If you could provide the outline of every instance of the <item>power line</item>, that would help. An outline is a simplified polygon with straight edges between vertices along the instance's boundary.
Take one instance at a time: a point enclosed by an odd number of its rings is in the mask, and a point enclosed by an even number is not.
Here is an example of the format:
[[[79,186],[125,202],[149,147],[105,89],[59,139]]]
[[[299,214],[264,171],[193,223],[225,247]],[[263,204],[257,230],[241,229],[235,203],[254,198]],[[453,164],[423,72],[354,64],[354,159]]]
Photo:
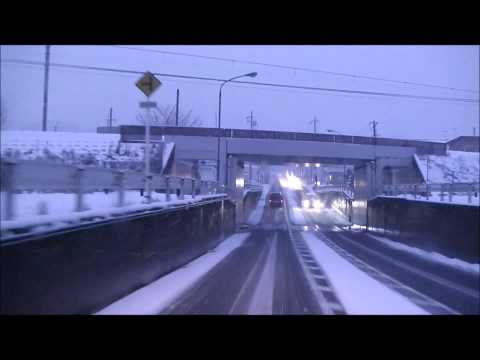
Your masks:
[[[410,85],[445,89],[454,91],[458,91],[474,93],[479,93],[479,91],[439,85],[408,81],[396,80],[379,77],[375,77],[371,76],[329,71],[324,70],[275,64],[250,61],[227,58],[199,55],[186,53],[152,49],[139,48],[126,46],[112,45],[104,45],[106,46],[130,50],[158,53],[169,55],[182,56],[227,62],[234,63],[241,63],[269,67],[308,72],[315,73],[321,73],[336,76],[342,76],[357,79],[363,79],[401,84],[404,85]]]
[[[354,94],[394,97],[412,99],[435,100],[442,101],[471,102],[478,103],[479,99],[457,98],[424,96],[408,94],[380,92],[332,88],[328,88],[305,86],[284,84],[260,82],[232,80],[232,83],[253,85],[258,86],[263,86],[279,88],[298,89],[317,91],[340,93],[347,94],[347,93]],[[96,71],[102,71],[118,73],[138,74],[139,75],[144,73],[143,71],[119,69],[101,67],[78,65],[54,63],[51,63],[50,66],[55,67],[81,69]],[[224,82],[225,79],[174,74],[152,72],[152,74],[159,76],[183,79],[191,79],[207,81]],[[44,65],[40,62],[15,59],[5,59],[4,62],[9,63],[29,64],[38,65]]]

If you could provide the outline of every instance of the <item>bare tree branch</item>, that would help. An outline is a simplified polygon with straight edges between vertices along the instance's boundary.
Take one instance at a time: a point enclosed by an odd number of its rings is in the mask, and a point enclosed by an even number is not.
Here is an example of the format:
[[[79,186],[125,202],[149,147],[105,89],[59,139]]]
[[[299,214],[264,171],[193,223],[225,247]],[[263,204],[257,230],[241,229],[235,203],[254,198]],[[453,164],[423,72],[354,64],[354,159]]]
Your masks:
[[[155,108],[151,110],[151,122],[153,125],[166,126],[175,126],[176,124],[175,114],[176,110],[175,106],[171,105],[164,105],[164,106]],[[190,110],[186,113],[180,110],[179,111],[178,127],[185,127],[200,126],[202,122],[199,116],[192,118],[192,110]],[[145,124],[145,119],[143,114],[138,114],[136,118],[137,121],[142,124]]]

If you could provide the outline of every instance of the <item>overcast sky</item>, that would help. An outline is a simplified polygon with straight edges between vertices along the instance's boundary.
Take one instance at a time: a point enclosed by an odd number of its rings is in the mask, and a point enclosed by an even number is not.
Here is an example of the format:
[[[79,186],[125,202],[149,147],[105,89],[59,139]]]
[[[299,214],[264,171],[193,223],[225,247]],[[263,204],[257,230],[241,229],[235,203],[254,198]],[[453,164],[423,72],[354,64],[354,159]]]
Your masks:
[[[475,93],[386,82],[247,64],[236,61],[223,61],[140,51],[110,46],[51,46],[51,62],[107,67],[121,69],[222,78],[227,78],[253,71],[259,72],[254,81],[298,85],[458,98],[479,98],[479,46],[173,46],[136,46],[132,47],[186,53],[347,73],[473,90]],[[247,117],[252,110],[260,129],[313,132],[313,125],[309,123],[315,115],[319,120],[318,133],[333,129],[342,133],[357,135],[371,135],[370,121],[377,120],[379,136],[425,139],[442,139],[460,135],[472,135],[474,125],[479,132],[479,103],[455,102],[393,98],[248,86],[230,83],[223,90],[222,127],[247,128]],[[58,68],[52,67],[50,73],[48,126],[51,130],[56,123],[58,131],[74,131],[95,132],[97,126],[105,126],[109,108],[113,107],[116,124],[137,124],[136,117],[140,112],[138,102],[145,99],[134,84],[139,76],[135,75]],[[43,66],[1,63],[2,111],[7,113],[7,130],[40,130],[42,120]],[[176,90],[180,88],[180,108],[185,111],[191,110],[202,119],[202,126],[214,127],[217,108],[219,83],[159,77],[163,84],[151,99],[160,104],[175,104]],[[44,60],[45,46],[2,46],[2,59]]]

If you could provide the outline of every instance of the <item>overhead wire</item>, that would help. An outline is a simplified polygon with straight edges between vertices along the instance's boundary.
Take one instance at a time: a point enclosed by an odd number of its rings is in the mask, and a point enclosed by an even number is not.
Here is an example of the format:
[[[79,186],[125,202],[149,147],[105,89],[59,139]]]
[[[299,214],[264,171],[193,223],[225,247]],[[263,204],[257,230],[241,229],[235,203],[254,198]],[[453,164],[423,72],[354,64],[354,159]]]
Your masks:
[[[124,49],[169,55],[190,57],[234,63],[241,63],[276,68],[292,70],[295,72],[300,71],[314,73],[320,73],[328,75],[348,77],[356,79],[362,79],[400,84],[405,85],[445,89],[453,91],[458,91],[474,93],[479,93],[479,91],[448,86],[419,82],[399,80],[385,78],[372,76],[330,71],[319,69],[314,69],[297,66],[292,66],[259,62],[235,59],[201,55],[154,49],[148,49],[128,46],[112,45],[104,45],[106,46]]]
[[[306,90],[337,93],[393,97],[409,99],[416,99],[442,101],[448,101],[474,103],[479,103],[478,99],[429,96],[418,95],[399,93],[395,93],[372,91],[318,87],[297,85],[273,83],[249,81],[244,81],[234,80],[230,83],[279,88]],[[51,67],[69,68],[76,69],[81,69],[95,71],[103,71],[115,73],[121,73],[141,75],[145,71],[121,69],[93,66],[80,65],[56,63],[50,63]],[[153,75],[181,79],[190,79],[206,81],[223,82],[227,81],[225,79],[187,75],[152,72]],[[38,65],[43,66],[44,62],[16,59],[5,59],[1,62]]]

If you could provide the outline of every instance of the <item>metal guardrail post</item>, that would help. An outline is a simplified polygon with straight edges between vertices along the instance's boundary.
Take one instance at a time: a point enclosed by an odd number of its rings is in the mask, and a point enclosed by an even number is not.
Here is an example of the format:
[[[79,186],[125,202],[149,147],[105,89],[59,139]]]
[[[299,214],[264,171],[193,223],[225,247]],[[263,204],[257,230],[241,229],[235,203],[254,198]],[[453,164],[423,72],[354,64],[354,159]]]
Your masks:
[[[118,186],[118,192],[117,207],[121,207],[125,205],[125,175],[123,171],[121,171],[116,173],[115,180],[115,185]]]
[[[83,194],[84,190],[83,186],[84,168],[80,167],[79,167],[75,169],[74,180],[74,184],[76,195],[76,197],[75,212],[79,212],[84,210],[85,208],[83,201]]]
[[[14,202],[15,200],[15,195],[13,189],[14,179],[15,173],[14,175],[15,167],[16,163],[11,161],[2,161],[2,170],[4,173],[2,186],[5,190],[5,210],[2,216],[4,220],[11,220],[14,218],[15,206]]]
[[[166,188],[165,193],[166,191],[166,200],[168,203],[171,199],[170,194],[170,179],[171,178],[167,177],[165,179]]]
[[[429,189],[430,191],[429,187],[429,185],[427,182],[426,184],[426,200],[429,200]]]
[[[449,202],[452,202],[452,196],[453,186],[451,182],[449,185]]]
[[[468,189],[468,203],[471,204],[472,198],[472,194],[473,186],[469,186]]]
[[[414,184],[413,188],[414,187],[413,193],[414,191],[414,199],[417,199],[417,184]]]
[[[184,200],[185,187],[184,186],[185,179],[183,178],[181,178],[180,181],[181,188],[180,191],[180,199],[183,200]]]
[[[440,184],[440,201],[442,201],[443,203],[444,199],[444,184],[442,184],[444,183]]]
[[[191,180],[192,184],[191,184],[192,186],[192,190],[191,195],[193,200],[195,198],[196,186],[196,180],[194,179]]]

